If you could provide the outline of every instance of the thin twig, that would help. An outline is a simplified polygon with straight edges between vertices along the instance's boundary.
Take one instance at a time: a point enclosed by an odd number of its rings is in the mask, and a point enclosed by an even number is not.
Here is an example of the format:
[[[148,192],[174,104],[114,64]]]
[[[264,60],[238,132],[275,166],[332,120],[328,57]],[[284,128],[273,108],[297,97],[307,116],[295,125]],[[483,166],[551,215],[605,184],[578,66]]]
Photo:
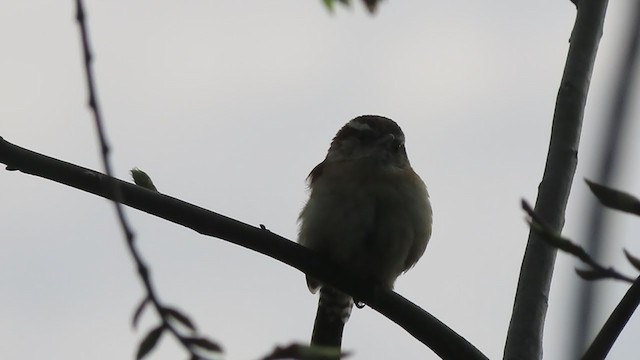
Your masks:
[[[530,224],[534,230],[540,231],[542,235],[539,238],[555,248],[559,249],[575,256],[583,262],[589,265],[595,270],[593,273],[575,270],[582,276],[588,273],[593,275],[596,279],[610,278],[633,283],[635,279],[623,274],[611,267],[605,267],[599,263],[592,257],[580,246],[554,232],[535,212],[527,201],[523,199],[521,203],[523,209],[531,218]]]
[[[640,277],[638,277],[630,287],[621,301],[616,307],[583,356],[581,360],[596,360],[605,359],[611,348],[640,303]]]
[[[136,246],[134,233],[127,219],[122,204],[123,194],[113,177],[113,173],[110,158],[110,147],[108,143],[106,133],[98,99],[93,71],[93,58],[90,45],[85,12],[82,0],[76,0],[76,18],[80,31],[88,95],[88,103],[93,115],[101,151],[101,158],[106,175],[106,184],[113,197],[114,205],[119,223],[125,238],[128,249],[136,265],[137,271],[147,293],[147,297],[157,312],[165,329],[170,331],[173,335],[194,358],[199,356],[193,349],[193,344],[188,341],[189,339],[181,334],[169,320],[166,309],[161,303],[156,293],[150,277],[149,270]]]

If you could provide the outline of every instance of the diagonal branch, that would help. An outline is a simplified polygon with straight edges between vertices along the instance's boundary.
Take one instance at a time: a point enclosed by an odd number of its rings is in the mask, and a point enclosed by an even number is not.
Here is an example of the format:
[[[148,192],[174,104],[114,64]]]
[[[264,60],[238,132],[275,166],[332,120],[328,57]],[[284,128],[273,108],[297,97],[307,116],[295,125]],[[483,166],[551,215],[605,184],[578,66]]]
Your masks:
[[[559,234],[553,232],[547,224],[536,214],[527,201],[523,199],[521,203],[523,210],[528,214],[530,218],[528,222],[533,230],[539,233],[540,239],[546,242],[550,245],[569,254],[573,255],[593,269],[585,270],[575,269],[578,275],[586,280],[606,279],[607,278],[633,283],[634,279],[623,274],[612,267],[606,267],[600,264],[581,247],[568,239],[564,238]],[[627,254],[628,258],[631,255]]]
[[[20,147],[7,142],[0,138],[0,162],[7,165],[7,169],[16,170],[55,181],[109,199],[114,199],[114,194],[107,182],[113,181],[122,193],[122,203],[126,205],[192,229],[202,234],[219,238],[274,258],[339,289],[362,301],[403,328],[418,340],[430,348],[443,359],[463,359],[472,360],[488,358],[461,336],[424,310],[395,292],[375,287],[370,281],[359,277],[338,264],[332,262],[293,242],[264,229],[254,227],[169,196],[106,176],[98,172],[55,159]]]
[[[596,337],[583,356],[581,360],[592,360],[605,359],[611,348],[640,303],[640,277],[638,277],[629,289],[621,301],[616,307]]]
[[[601,35],[608,1],[604,0],[577,1],[577,14],[564,71],[557,97],[546,164],[542,181],[540,185],[535,210],[555,232],[560,232],[564,224],[564,214],[577,163],[578,148],[583,116],[592,72]],[[517,288],[513,311],[505,344],[504,359],[512,360],[537,359],[542,358],[542,338],[547,308],[549,291],[557,250],[539,240],[540,235],[530,230]]]

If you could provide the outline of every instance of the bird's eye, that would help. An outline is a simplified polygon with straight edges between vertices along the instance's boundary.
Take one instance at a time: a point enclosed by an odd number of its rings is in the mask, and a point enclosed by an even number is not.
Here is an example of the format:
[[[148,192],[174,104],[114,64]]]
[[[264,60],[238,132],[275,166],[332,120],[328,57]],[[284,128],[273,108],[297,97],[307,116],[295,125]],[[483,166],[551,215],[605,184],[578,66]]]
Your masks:
[[[398,151],[401,145],[401,141],[397,138],[396,139],[395,135],[391,141],[391,146],[393,151]]]
[[[403,146],[403,142],[401,138],[396,136],[393,134],[387,134],[384,139],[383,141],[390,150],[394,152],[398,152],[402,147]]]

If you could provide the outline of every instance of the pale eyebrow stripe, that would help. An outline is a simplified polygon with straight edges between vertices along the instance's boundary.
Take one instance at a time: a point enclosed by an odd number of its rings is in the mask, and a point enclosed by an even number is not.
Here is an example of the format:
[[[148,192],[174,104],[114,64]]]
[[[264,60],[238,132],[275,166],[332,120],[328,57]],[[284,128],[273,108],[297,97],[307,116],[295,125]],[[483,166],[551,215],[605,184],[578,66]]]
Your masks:
[[[372,129],[369,124],[358,121],[355,120],[355,119],[351,121],[346,125],[357,130],[372,130]]]

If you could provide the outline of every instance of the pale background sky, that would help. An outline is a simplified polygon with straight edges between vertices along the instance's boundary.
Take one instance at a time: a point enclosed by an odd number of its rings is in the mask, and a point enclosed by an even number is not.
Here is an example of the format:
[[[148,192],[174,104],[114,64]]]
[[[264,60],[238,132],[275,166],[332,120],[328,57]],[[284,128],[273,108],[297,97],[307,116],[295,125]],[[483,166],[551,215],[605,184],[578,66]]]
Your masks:
[[[544,165],[552,115],[576,11],[570,1],[384,1],[375,17],[369,16],[360,4],[329,15],[318,0],[242,1],[95,0],[87,2],[91,38],[96,59],[97,84],[118,177],[125,178],[134,165],[150,173],[160,191],[253,225],[264,224],[272,231],[295,240],[297,214],[306,199],[304,177],[323,158],[333,135],[346,121],[360,114],[381,114],[395,119],[406,132],[409,157],[430,188],[435,215],[433,238],[421,263],[397,282],[397,290],[460,333],[492,359],[501,358],[527,233],[518,199],[534,200]],[[130,330],[131,313],[143,294],[116,222],[112,205],[103,199],[49,181],[14,172],[0,172],[0,359],[132,359],[141,336],[157,321],[147,312],[138,331]],[[266,257],[130,209],[128,213],[162,299],[185,310],[206,334],[225,345],[228,359],[257,359],[278,344],[309,340],[317,299],[308,293],[302,273]],[[0,135],[8,141],[83,166],[100,169],[92,119],[88,112],[73,1],[37,1],[0,3]],[[630,0],[611,1],[586,112],[576,180],[568,208],[565,236],[582,239],[589,194],[580,179],[593,176],[621,38]],[[355,351],[354,359],[436,359],[432,352],[378,313],[368,308],[355,311],[345,331],[344,349]],[[545,359],[558,360],[566,358],[575,290],[574,260],[559,253],[545,334]],[[621,254],[622,246],[640,255],[640,220],[615,214],[616,231],[609,234],[609,262],[634,275]],[[627,131],[624,171],[614,185],[640,196],[638,125]],[[637,355],[640,317],[633,317],[609,359],[630,359]],[[628,286],[610,281],[597,288],[606,296],[598,316],[601,324]],[[166,338],[151,359],[181,359],[185,353]]]

